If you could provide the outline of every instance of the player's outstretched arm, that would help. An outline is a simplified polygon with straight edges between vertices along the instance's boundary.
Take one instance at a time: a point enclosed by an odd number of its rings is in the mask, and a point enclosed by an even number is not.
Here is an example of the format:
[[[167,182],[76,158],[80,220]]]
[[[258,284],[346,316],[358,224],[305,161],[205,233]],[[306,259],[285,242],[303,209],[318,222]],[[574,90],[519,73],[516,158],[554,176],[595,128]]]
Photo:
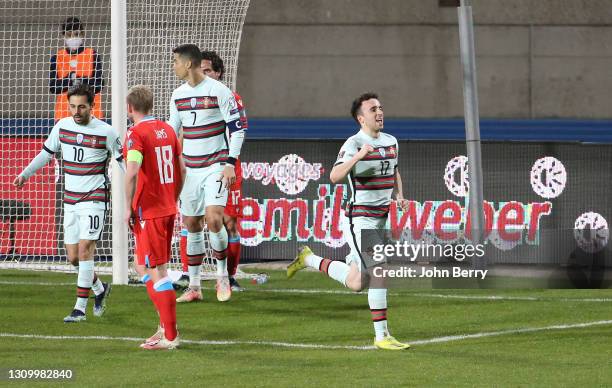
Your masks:
[[[23,187],[28,178],[35,174],[38,170],[47,164],[53,157],[53,153],[48,150],[44,148],[40,152],[29,164],[13,181],[13,185],[19,188]]]
[[[352,158],[347,161],[343,162],[334,166],[330,174],[330,178],[331,182],[335,184],[343,181],[357,162],[365,157],[369,153],[375,149],[370,145],[364,145]]]

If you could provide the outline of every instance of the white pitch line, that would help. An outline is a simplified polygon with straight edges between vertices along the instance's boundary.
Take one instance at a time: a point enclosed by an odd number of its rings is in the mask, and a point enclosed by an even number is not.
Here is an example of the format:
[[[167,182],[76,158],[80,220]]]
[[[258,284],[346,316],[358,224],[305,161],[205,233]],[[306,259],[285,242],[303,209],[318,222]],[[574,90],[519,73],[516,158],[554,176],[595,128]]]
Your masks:
[[[612,324],[612,320],[604,320],[581,323],[555,325],[543,327],[532,327],[470,334],[439,337],[421,340],[408,341],[412,345],[422,345],[440,343],[495,336],[556,330],[562,330],[607,325]],[[293,343],[273,341],[261,341],[219,340],[181,340],[182,343],[202,345],[253,345],[277,347],[309,349],[340,350],[375,350],[374,346],[309,344],[303,343]],[[0,333],[0,337],[57,340],[87,340],[143,342],[144,338],[130,337],[92,336],[55,336],[30,334]]]
[[[410,344],[418,345],[423,344],[439,343],[470,339],[513,334],[527,333],[544,331],[580,328],[612,324],[612,320],[604,320],[600,321],[596,321],[583,323],[555,325],[535,328],[525,328],[513,329],[491,332],[487,332],[471,334],[439,337],[430,339],[411,341]]]
[[[203,345],[254,345],[293,348],[337,350],[371,350],[376,349],[372,346],[332,345],[318,344],[292,343],[273,341],[247,341],[225,340],[181,340],[180,343]],[[117,341],[143,342],[146,338],[128,337],[96,336],[68,336],[64,335],[60,336],[40,335],[30,334],[0,333],[0,337],[36,339],[55,340],[86,340]]]
[[[442,294],[420,293],[388,293],[389,296],[402,296],[415,297],[438,298],[463,299],[485,300],[498,301],[496,300],[537,301],[590,302],[612,302],[612,298],[565,298],[543,297],[521,296],[507,296],[485,295],[456,295]],[[246,291],[277,293],[287,293],[310,294],[327,294],[350,295],[364,295],[368,292],[356,292],[344,290],[305,289],[251,289]],[[214,290],[214,288],[203,287],[203,289]]]
[[[67,283],[53,282],[36,282],[14,281],[0,281],[0,285],[30,285],[51,286],[56,286],[60,285],[63,286],[72,285],[76,285],[76,282]]]
[[[459,295],[443,294],[421,293],[395,293],[389,292],[388,296],[401,296],[431,298],[455,299],[476,300],[503,301],[541,301],[564,302],[596,302],[607,303],[612,302],[612,298],[564,298],[544,297],[522,296],[475,295]],[[247,292],[310,294],[324,294],[347,295],[363,295],[368,292],[357,292],[345,290],[305,289],[262,289],[250,288]],[[52,286],[72,286],[76,283],[46,282],[5,281],[0,281],[0,285],[29,285]],[[130,287],[143,287],[143,284],[129,284]],[[201,287],[205,290],[214,290],[214,288],[208,287]]]

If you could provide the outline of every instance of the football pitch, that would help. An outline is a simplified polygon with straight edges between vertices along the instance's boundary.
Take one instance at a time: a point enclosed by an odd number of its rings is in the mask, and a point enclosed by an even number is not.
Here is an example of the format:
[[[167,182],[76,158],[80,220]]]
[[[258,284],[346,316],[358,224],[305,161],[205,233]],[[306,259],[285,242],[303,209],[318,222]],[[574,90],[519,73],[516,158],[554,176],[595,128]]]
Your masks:
[[[201,386],[586,386],[604,386],[612,383],[612,290],[389,290],[389,325],[394,337],[412,344],[411,350],[395,352],[372,350],[373,333],[366,294],[353,294],[318,273],[304,272],[287,281],[280,271],[268,271],[271,280],[261,285],[245,284],[247,291],[233,294],[231,301],[222,304],[216,301],[212,283],[205,282],[204,302],[176,306],[182,347],[172,352],[146,352],[137,347],[141,340],[155,332],[156,316],[144,288],[137,286],[113,286],[105,316],[96,319],[91,312],[93,300],[88,305],[88,321],[76,324],[64,324],[61,319],[73,309],[76,275],[23,271],[0,271],[0,368],[39,369],[73,369],[74,380],[54,383],[60,385],[75,383],[84,386],[162,385]],[[4,381],[0,382],[4,386],[32,385],[33,381]]]

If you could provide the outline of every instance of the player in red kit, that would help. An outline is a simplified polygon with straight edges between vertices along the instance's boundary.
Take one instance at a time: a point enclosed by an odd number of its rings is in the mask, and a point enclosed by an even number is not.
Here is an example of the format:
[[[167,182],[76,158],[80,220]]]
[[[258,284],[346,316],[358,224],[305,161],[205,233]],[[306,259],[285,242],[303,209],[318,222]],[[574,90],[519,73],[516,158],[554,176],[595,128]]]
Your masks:
[[[140,346],[146,350],[173,349],[180,345],[176,322],[176,296],[167,272],[167,266],[171,253],[171,243],[177,209],[177,201],[184,182],[185,168],[181,155],[182,151],[179,141],[172,127],[150,115],[153,105],[153,94],[146,86],[134,86],[127,94],[128,116],[136,124],[127,132],[126,217],[135,236],[135,251],[140,272],[144,269],[143,283],[147,286],[147,291],[160,317],[160,325],[157,332]]]

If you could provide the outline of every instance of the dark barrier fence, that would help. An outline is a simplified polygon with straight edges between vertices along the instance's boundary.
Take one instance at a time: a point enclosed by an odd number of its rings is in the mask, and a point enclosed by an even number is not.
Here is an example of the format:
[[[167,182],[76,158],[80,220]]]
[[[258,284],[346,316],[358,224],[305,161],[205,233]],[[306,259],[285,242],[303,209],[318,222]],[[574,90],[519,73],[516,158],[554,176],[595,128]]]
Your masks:
[[[516,140],[502,142],[486,141],[483,145],[484,192],[491,244],[503,247],[495,253],[506,263],[563,261],[581,237],[575,230],[606,230],[612,211],[610,191],[612,168],[612,133],[609,121],[536,121],[516,120],[488,121],[483,122],[483,138]],[[347,120],[253,120],[242,157],[244,182],[245,214],[242,224],[245,261],[292,259],[299,244],[308,244],[331,258],[342,259],[347,251],[339,225],[342,212],[349,194],[345,185],[330,185],[329,174],[343,140],[355,132],[355,125]],[[401,140],[399,155],[405,197],[412,201],[407,214],[392,212],[389,223],[396,228],[411,225],[431,240],[436,233],[445,228],[465,228],[466,186],[465,142],[442,140],[420,141]],[[61,195],[55,195],[55,186],[62,183],[54,180],[53,164],[46,167],[43,175],[33,179],[26,194],[15,191],[11,184],[13,178],[39,150],[50,123],[44,120],[2,120],[2,199],[36,203],[29,220],[17,222],[16,239],[23,242],[21,252],[28,255],[58,255],[56,242],[62,240],[58,219]],[[387,130],[399,138],[461,139],[463,130],[461,120],[387,120]],[[498,235],[516,229],[519,224],[525,229],[521,244]],[[8,231],[2,241],[2,255],[13,249]],[[536,244],[539,238],[548,235],[557,243],[541,246]],[[109,247],[105,245],[98,250],[100,256],[110,255]],[[542,139],[555,139],[567,142],[534,142]],[[601,252],[609,259],[609,246]],[[302,140],[281,140],[291,136]],[[35,235],[42,241],[25,237]],[[103,238],[109,238],[107,227]]]
[[[544,143],[484,142],[482,148],[485,207],[488,242],[498,252],[490,256],[504,263],[561,263],[566,261],[578,243],[582,243],[589,231],[606,233],[612,212],[612,145],[586,145],[578,143]],[[334,259],[343,259],[347,252],[339,227],[340,218],[349,194],[345,185],[331,185],[328,176],[343,141],[287,140],[250,140],[245,147],[242,160],[245,204],[242,234],[245,258],[252,260],[285,260],[294,258],[298,246],[306,244]],[[399,167],[404,183],[404,197],[412,201],[409,210],[401,214],[393,206],[390,217],[390,229],[412,226],[421,240],[457,242],[454,238],[440,238],[440,232],[465,228],[467,177],[465,142],[399,141]],[[610,249],[607,245],[603,251],[609,263]],[[522,230],[520,239],[513,237],[518,229]]]

